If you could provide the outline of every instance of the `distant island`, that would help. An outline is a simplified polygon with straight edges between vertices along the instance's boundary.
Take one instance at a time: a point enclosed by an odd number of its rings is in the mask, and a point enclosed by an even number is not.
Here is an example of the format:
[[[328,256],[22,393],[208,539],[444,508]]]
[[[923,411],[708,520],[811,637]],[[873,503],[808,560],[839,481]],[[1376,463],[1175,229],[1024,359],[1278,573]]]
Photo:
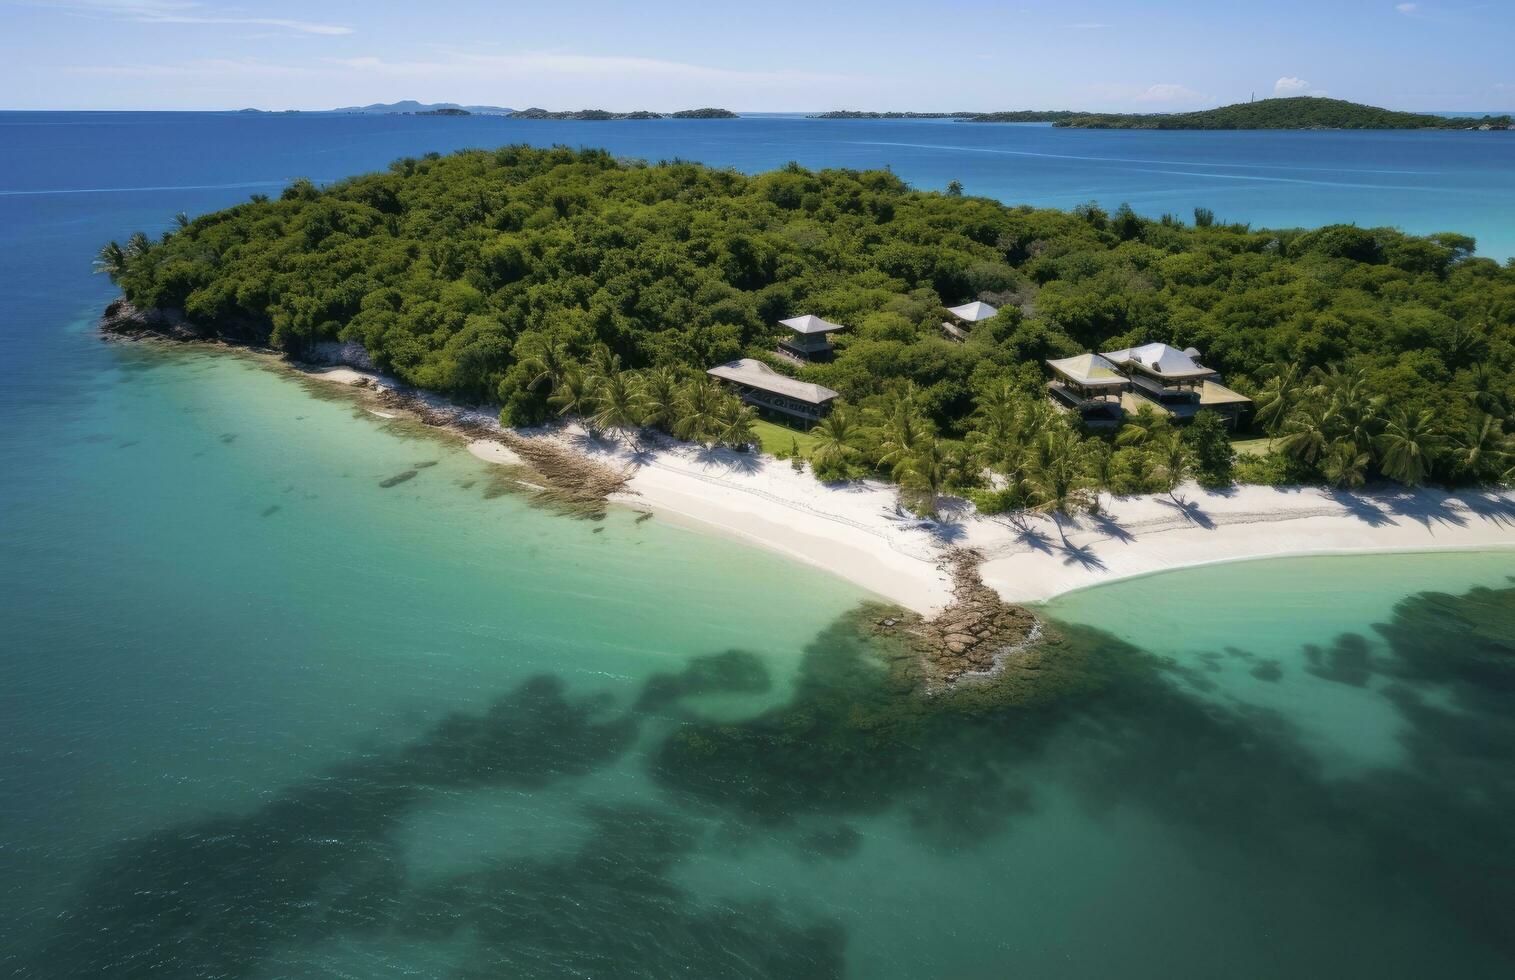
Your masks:
[[[1077,114],[1054,122],[1055,126],[1074,128],[1177,130],[1354,129],[1363,130],[1418,129],[1474,130],[1510,129],[1513,121],[1509,115],[1469,118],[1395,111],[1336,99],[1306,96],[1267,99],[1194,112],[1126,114],[1112,113]],[[971,121],[999,121],[987,116],[979,116]]]
[[[835,110],[811,115],[806,118],[831,120],[846,119],[927,119],[948,118],[957,119],[973,117],[978,113],[964,112],[912,112],[890,111],[885,112],[849,110]]]
[[[588,109],[573,111],[550,111],[539,108],[529,108],[512,114],[513,118],[547,120],[594,121],[651,120],[668,118],[683,119],[724,119],[739,118],[737,114],[726,109],[707,108],[683,110],[667,114],[644,110],[628,112],[613,112],[601,109]]]
[[[1175,130],[1355,129],[1372,130],[1405,129],[1483,130],[1515,130],[1515,122],[1510,115],[1462,117],[1396,111],[1334,99],[1304,96],[1271,99],[1185,113],[1104,113],[1070,110],[1018,110],[987,112],[925,112],[836,110],[807,116],[812,119],[840,120],[857,119],[944,119],[980,123],[1048,123],[1064,128]]]
[[[994,122],[1052,122],[1087,115],[1087,113],[1070,110],[1018,110],[986,113],[980,112],[934,112],[834,110],[809,116],[806,118],[833,120],[864,119],[951,119],[963,121]]]
[[[508,116],[515,113],[514,109],[499,106],[485,105],[463,105],[455,103],[424,103],[414,100],[404,100],[390,103],[377,103],[364,106],[351,106],[328,110],[335,113],[362,114],[395,114],[458,115],[458,112],[444,112],[444,110],[462,110],[461,114],[474,115],[501,115]]]
[[[338,108],[329,111],[335,113],[381,115],[467,116],[472,115],[486,115],[535,120],[597,121],[677,119],[730,119],[739,118],[738,114],[726,109],[706,107],[666,113],[644,110],[625,112],[616,112],[600,109],[554,111],[536,107],[519,110],[493,105],[463,105],[455,103],[424,103],[414,100]],[[241,110],[245,112],[256,112],[260,110]]]

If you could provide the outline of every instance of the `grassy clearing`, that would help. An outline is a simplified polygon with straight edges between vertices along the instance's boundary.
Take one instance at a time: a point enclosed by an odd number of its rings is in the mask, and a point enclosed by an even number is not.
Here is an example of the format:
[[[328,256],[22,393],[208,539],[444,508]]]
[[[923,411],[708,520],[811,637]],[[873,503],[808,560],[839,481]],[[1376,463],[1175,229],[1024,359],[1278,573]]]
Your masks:
[[[808,432],[795,429],[766,420],[760,419],[755,422],[754,429],[763,452],[773,455],[788,454],[796,441],[802,457],[808,458],[813,448],[817,445],[819,440]]]
[[[1270,440],[1266,437],[1262,438],[1232,440],[1232,446],[1239,455],[1247,455],[1261,458],[1268,453]]]

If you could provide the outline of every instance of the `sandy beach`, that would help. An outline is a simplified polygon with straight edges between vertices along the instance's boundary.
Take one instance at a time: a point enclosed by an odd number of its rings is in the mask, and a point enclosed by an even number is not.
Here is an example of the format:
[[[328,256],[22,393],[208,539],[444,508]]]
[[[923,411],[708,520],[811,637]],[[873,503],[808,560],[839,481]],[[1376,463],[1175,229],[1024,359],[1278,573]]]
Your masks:
[[[1008,602],[1033,602],[1105,582],[1182,567],[1267,557],[1402,551],[1515,548],[1515,492],[1416,490],[1346,493],[1308,487],[1242,486],[1216,493],[1188,484],[1171,496],[1101,497],[1100,513],[1056,520],[1047,516],[980,515],[965,501],[944,497],[939,521],[920,521],[898,506],[895,486],[873,479],[825,486],[787,462],[756,454],[704,448],[657,436],[639,448],[607,436],[591,437],[575,424],[559,428],[519,431],[521,436],[552,441],[629,474],[626,490],[612,498],[670,521],[722,534],[813,564],[928,617],[943,609],[953,595],[943,556],[949,547],[974,547],[984,556],[981,577]],[[339,383],[394,383],[352,368],[331,368],[310,376]],[[518,463],[518,455],[488,439],[471,441],[469,451],[490,462]]]

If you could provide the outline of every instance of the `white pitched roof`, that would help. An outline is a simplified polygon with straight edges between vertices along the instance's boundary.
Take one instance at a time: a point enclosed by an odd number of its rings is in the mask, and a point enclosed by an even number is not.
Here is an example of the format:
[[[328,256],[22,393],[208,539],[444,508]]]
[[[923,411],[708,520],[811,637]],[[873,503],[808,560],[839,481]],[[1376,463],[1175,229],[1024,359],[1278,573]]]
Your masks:
[[[959,319],[967,322],[974,323],[989,319],[995,316],[998,311],[995,307],[979,301],[975,301],[957,307],[949,308],[948,312]]]
[[[815,405],[819,405],[838,397],[838,392],[820,385],[800,381],[778,373],[761,361],[750,358],[742,358],[707,370],[708,375]]]
[[[1119,371],[1116,365],[1100,354],[1087,353],[1074,357],[1046,361],[1047,365],[1055,371],[1085,387],[1115,387],[1125,385],[1129,379]]]
[[[1196,357],[1198,352],[1191,348],[1187,351],[1180,351],[1162,343],[1151,343],[1142,346],[1104,353],[1104,357],[1117,364],[1136,363],[1160,377],[1174,379],[1202,378],[1214,374],[1213,370],[1198,363]]]
[[[845,326],[829,322],[812,315],[802,316],[778,321],[783,325],[801,334],[816,334],[832,332],[846,329]]]

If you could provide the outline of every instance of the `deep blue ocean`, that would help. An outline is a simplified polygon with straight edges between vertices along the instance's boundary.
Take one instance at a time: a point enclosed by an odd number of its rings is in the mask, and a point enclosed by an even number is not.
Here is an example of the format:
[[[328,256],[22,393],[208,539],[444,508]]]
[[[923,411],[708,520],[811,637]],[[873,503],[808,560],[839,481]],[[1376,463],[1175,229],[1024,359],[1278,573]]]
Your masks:
[[[1515,553],[1291,559],[1173,572],[1068,595],[1044,608],[1063,651],[1045,680],[994,698],[942,704],[901,692],[883,646],[855,628],[865,594],[806,565],[624,511],[581,521],[536,507],[493,468],[421,429],[384,420],[246,354],[102,342],[93,325],[114,288],[89,270],[98,246],[306,178],[329,181],[427,151],[515,142],[603,145],[622,155],[736,166],[889,166],[913,184],[1060,207],[1087,201],[1275,226],[1344,221],[1476,234],[1486,255],[1515,255],[1515,133],[1123,133],[932,122],[822,122],[793,117],[593,124],[423,117],[0,112],[0,974],[22,977],[861,977],[1495,977],[1515,974]]]

